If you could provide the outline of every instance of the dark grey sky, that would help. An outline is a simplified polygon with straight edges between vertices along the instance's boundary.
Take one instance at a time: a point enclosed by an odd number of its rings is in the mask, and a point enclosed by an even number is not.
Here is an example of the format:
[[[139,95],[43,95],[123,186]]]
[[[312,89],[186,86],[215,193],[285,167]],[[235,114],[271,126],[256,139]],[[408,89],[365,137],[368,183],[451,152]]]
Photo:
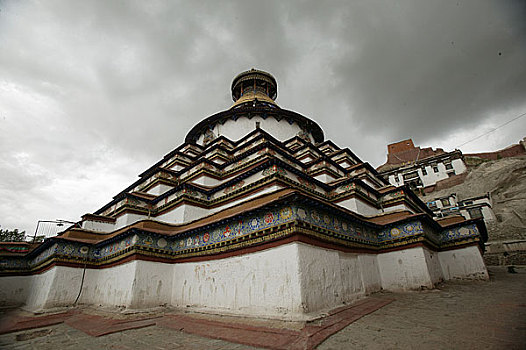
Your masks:
[[[526,1],[290,1],[63,1],[0,1],[0,199],[0,227],[34,231],[37,220],[62,218],[71,221],[102,206],[115,194],[136,179],[137,175],[183,141],[187,131],[204,117],[231,106],[229,83],[238,72],[254,67],[272,72],[278,82],[278,104],[317,120],[331,140],[377,166],[385,161],[386,144],[410,137],[419,145],[452,149],[470,139],[489,131],[526,111]],[[526,135],[526,116],[461,148],[465,152],[494,150],[508,146]]]

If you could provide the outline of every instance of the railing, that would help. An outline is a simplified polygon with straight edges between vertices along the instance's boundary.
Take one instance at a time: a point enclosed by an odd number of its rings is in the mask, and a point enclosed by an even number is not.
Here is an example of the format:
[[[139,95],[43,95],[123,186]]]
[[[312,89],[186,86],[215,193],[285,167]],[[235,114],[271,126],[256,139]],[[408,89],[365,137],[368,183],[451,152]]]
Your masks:
[[[47,238],[57,236],[57,234],[65,230],[69,227],[79,223],[60,219],[55,220],[38,220],[37,224],[33,238],[33,243],[40,242]]]

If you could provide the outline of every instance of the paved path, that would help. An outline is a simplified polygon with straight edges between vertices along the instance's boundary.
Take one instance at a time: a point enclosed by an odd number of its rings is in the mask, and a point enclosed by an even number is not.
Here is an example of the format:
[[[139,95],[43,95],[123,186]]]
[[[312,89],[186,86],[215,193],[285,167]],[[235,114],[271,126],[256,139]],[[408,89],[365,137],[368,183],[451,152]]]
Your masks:
[[[404,293],[376,293],[375,298],[396,299],[392,303],[356,321],[329,338],[317,348],[322,349],[522,349],[526,349],[526,268],[518,270],[519,274],[509,274],[500,268],[491,268],[491,282],[449,282],[435,290]],[[98,337],[92,337],[63,323],[57,325],[0,335],[0,348],[5,349],[151,349],[254,349],[246,346],[197,336],[172,329],[155,326],[119,332]]]
[[[526,349],[526,268],[518,269],[519,274],[507,274],[503,268],[493,267],[490,270],[491,281],[449,282],[435,290],[405,293],[385,293],[385,296],[396,299],[396,301],[350,325],[321,344],[317,349],[475,349]]]

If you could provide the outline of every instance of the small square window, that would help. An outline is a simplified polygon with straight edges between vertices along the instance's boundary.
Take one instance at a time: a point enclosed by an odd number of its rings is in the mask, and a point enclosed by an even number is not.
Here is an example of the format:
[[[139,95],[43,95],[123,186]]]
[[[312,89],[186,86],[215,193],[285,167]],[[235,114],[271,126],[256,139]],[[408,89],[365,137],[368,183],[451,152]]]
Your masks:
[[[445,166],[446,170],[450,170],[453,169],[452,164],[450,163],[446,163]]]
[[[483,218],[483,216],[482,212],[480,208],[471,208],[473,209],[469,209],[468,211],[471,218],[471,219],[482,218]]]
[[[437,204],[436,201],[431,201],[433,202],[428,202],[427,205],[430,209],[433,209],[437,208]]]
[[[423,175],[427,175],[427,170],[424,168],[422,168],[422,173]]]
[[[433,171],[436,173],[440,172],[439,171],[438,166],[433,166]]]
[[[441,200],[442,206],[445,207],[450,205],[450,203],[449,198],[444,198],[442,199]]]

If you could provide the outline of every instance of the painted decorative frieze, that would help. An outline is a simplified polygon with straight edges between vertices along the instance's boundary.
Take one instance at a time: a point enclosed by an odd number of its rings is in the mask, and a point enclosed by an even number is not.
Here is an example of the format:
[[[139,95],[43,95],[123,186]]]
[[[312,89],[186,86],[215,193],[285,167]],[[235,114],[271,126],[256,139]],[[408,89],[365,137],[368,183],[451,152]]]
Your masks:
[[[274,174],[278,174],[283,176],[287,176],[287,174],[286,170],[282,168],[275,165],[272,166],[272,167],[265,169],[262,173],[263,176],[270,176]]]
[[[165,235],[132,228],[128,231],[108,241],[92,245],[60,239],[55,239],[49,243],[48,247],[34,254],[29,254],[25,257],[1,257],[0,262],[0,271],[24,270],[36,268],[55,258],[76,262],[90,261],[90,263],[102,264],[134,251],[153,251],[163,256],[176,258],[181,255],[190,254],[206,255],[208,250],[219,246],[228,247],[238,240],[249,238],[255,233],[266,235],[281,227],[295,223],[302,223],[317,233],[318,237],[336,238],[340,240],[359,243],[369,247],[375,251],[384,247],[389,247],[392,242],[410,242],[416,238],[422,239],[426,237],[435,243],[447,245],[468,239],[476,239],[480,236],[476,224],[463,225],[437,232],[429,226],[425,226],[418,220],[393,225],[381,226],[365,223],[344,213],[336,211],[329,207],[284,203],[271,208],[257,210],[239,217],[226,220],[221,223],[206,226],[175,235]]]
[[[223,192],[225,193],[223,194],[228,194],[243,187],[245,183],[243,180],[242,180],[238,182],[225,188]]]

